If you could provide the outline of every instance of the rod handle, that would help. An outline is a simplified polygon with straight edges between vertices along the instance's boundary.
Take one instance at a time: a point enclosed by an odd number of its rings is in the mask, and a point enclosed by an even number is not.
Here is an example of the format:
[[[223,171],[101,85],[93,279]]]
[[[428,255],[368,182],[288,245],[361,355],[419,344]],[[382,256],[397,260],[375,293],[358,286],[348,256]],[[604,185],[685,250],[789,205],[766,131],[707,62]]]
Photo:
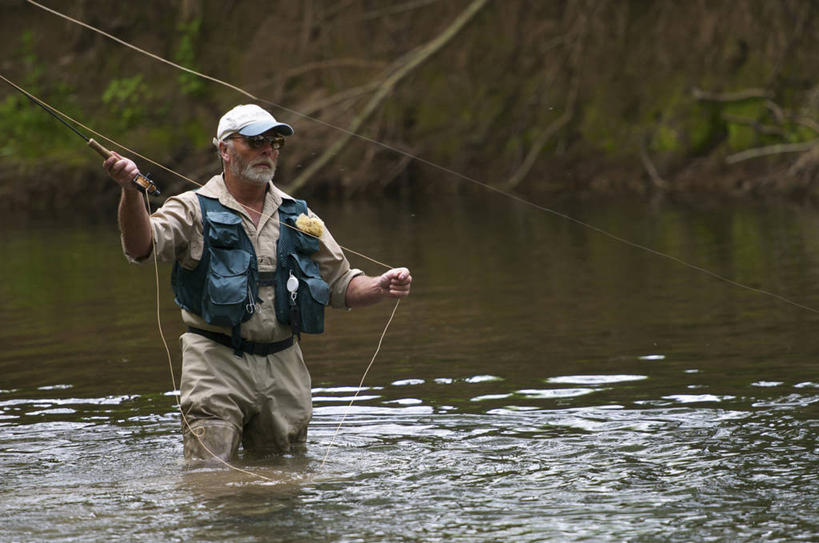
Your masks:
[[[148,192],[148,194],[155,196],[159,196],[160,192],[154,183],[146,176],[140,173],[138,173],[132,180],[132,182],[142,189]],[[112,153],[92,138],[88,140],[88,145],[103,157],[106,159],[110,157]]]
[[[105,159],[109,158],[112,154],[112,153],[92,138],[88,140],[88,145],[98,153]]]

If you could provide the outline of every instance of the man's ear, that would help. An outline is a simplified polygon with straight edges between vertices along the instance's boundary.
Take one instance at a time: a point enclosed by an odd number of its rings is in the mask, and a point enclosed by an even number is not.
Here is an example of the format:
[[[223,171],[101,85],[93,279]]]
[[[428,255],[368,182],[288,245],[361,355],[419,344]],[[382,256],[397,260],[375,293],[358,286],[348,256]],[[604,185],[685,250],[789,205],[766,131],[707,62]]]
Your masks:
[[[229,157],[228,148],[227,144],[223,142],[219,142],[219,153],[221,158],[223,162],[229,162]]]

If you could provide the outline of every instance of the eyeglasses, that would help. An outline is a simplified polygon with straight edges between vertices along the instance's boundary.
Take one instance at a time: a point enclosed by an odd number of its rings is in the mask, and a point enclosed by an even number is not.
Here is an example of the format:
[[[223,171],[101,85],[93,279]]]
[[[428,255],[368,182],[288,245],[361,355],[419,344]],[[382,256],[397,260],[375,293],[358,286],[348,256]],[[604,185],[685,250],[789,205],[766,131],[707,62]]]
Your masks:
[[[278,150],[285,146],[285,137],[280,135],[267,135],[245,136],[237,134],[228,137],[227,139],[235,139],[240,136],[252,149],[261,149],[267,144],[271,145],[272,149]]]

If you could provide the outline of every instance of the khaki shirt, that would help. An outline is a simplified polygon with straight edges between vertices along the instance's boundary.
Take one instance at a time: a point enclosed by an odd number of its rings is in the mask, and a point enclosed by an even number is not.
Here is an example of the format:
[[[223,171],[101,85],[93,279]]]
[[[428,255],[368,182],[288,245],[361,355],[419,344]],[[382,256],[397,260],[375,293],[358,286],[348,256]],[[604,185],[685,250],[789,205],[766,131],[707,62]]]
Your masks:
[[[186,268],[193,269],[201,258],[204,246],[201,208],[196,193],[215,198],[223,205],[239,213],[244,228],[256,251],[259,272],[271,272],[276,270],[276,248],[280,225],[278,211],[283,196],[287,196],[270,181],[266,195],[261,219],[256,226],[248,212],[229,192],[221,175],[216,175],[197,191],[189,191],[170,198],[150,217],[157,258],[162,261],[177,261]],[[319,239],[320,249],[311,257],[319,266],[322,277],[330,286],[330,306],[344,309],[347,286],[354,277],[364,272],[351,268],[341,249],[326,228]],[[251,318],[241,324],[241,336],[251,341],[264,342],[280,341],[292,335],[290,327],[279,323],[275,315],[273,286],[259,286],[259,296],[262,301]],[[231,334],[230,328],[210,325],[194,314],[182,309],[183,322],[190,326]],[[148,260],[150,256],[139,260],[128,257],[131,262]]]

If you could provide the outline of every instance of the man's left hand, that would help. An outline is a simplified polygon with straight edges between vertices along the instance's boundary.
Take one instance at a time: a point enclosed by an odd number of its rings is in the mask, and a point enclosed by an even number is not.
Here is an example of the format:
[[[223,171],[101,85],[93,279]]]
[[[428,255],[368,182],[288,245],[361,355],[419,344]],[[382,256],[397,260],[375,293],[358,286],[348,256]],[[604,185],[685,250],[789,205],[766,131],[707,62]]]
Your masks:
[[[378,284],[384,296],[401,298],[408,296],[411,288],[412,276],[407,268],[402,267],[392,269],[386,272],[379,277]]]

